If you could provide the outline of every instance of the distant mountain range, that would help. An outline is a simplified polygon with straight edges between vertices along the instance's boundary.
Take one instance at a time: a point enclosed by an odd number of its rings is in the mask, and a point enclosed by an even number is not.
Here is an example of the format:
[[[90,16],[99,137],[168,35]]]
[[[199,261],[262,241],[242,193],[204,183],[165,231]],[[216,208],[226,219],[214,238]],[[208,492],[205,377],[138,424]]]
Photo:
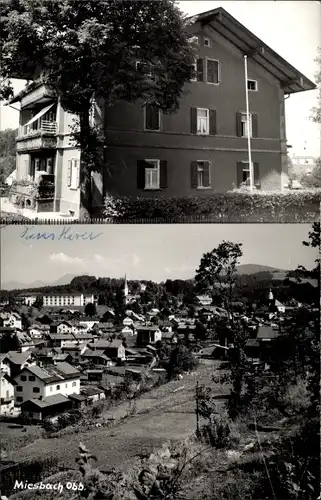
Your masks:
[[[75,277],[82,276],[79,274],[72,274],[68,273],[63,276],[52,282],[48,282],[40,280],[33,282],[28,284],[15,281],[13,281],[2,283],[1,288],[4,290],[27,289],[31,289],[38,288],[46,286],[51,286],[68,285]],[[279,272],[287,272],[287,271],[279,269],[269,266],[258,264],[245,264],[237,267],[237,271],[240,276],[245,274],[249,275],[254,274],[261,272],[268,272],[272,273]]]
[[[5,282],[7,283],[2,283],[1,287],[3,290],[28,289],[38,288],[46,286],[52,286],[67,285],[76,277],[81,275],[79,273],[73,274],[68,273],[63,276],[52,282],[47,282],[40,280],[38,280],[28,284],[15,281]]]

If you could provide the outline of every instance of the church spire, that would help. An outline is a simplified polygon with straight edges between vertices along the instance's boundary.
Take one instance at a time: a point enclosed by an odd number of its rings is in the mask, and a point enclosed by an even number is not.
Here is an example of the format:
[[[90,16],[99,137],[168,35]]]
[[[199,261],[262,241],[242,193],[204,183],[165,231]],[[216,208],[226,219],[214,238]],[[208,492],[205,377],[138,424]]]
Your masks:
[[[124,295],[125,297],[128,296],[129,290],[128,291],[128,286],[126,274],[125,273],[124,289]]]
[[[268,298],[271,302],[274,298],[274,296],[271,288],[270,287],[269,296]]]

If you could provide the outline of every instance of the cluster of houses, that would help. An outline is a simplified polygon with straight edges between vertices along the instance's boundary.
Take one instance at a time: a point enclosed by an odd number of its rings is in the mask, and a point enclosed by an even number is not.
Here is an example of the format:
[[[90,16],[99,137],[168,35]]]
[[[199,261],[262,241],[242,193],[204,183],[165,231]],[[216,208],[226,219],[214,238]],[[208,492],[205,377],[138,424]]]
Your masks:
[[[0,353],[1,393],[0,415],[5,416],[26,416],[33,420],[40,421],[47,417],[52,417],[70,409],[83,407],[104,398],[121,382],[127,374],[139,380],[143,373],[159,377],[161,370],[157,353],[160,346],[166,344],[174,346],[183,341],[199,359],[209,359],[225,356],[231,340],[228,333],[216,335],[216,343],[211,339],[201,339],[197,332],[199,323],[208,331],[216,321],[224,325],[229,315],[224,308],[213,305],[210,297],[204,295],[198,297],[192,316],[189,310],[182,307],[174,314],[170,314],[166,319],[160,319],[160,310],[151,307],[145,315],[139,314],[128,308],[120,322],[116,320],[114,310],[105,306],[97,306],[97,315],[89,318],[80,307],[43,307],[31,325],[25,328],[21,316],[16,312],[7,310],[0,313],[0,337],[18,339],[19,349]],[[270,292],[268,305],[257,309],[250,316],[242,312],[235,313],[251,334],[246,346],[248,356],[255,362],[260,361],[265,346],[279,335],[287,309],[300,307],[299,303],[289,306],[282,305]]]

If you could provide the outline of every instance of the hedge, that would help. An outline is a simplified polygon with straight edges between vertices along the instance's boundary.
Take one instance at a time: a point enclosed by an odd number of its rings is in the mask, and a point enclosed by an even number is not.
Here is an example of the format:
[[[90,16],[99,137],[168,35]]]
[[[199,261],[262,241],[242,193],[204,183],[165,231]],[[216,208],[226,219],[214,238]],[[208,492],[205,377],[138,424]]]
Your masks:
[[[270,222],[311,222],[320,220],[320,212],[321,190],[307,190],[299,192],[259,192],[254,194],[235,192],[205,196],[175,197],[124,197],[120,198],[106,197],[104,204],[103,217],[116,222],[151,222],[155,221],[160,222]]]
[[[30,223],[30,219],[18,213],[12,213],[0,211],[0,218],[1,224],[5,224],[4,225],[13,223],[18,222],[25,222],[29,221]]]

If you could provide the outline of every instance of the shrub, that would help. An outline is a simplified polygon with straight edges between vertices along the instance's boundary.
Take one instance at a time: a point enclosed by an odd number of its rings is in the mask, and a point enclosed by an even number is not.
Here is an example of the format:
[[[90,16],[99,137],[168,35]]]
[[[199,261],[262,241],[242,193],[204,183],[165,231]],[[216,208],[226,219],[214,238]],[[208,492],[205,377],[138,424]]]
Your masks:
[[[104,201],[103,216],[119,222],[126,221],[148,221],[155,219],[165,222],[191,220],[200,221],[223,222],[306,222],[314,221],[319,218],[321,193],[319,189],[313,189],[296,192],[266,192],[258,191],[252,194],[245,192],[232,192],[202,196],[176,197],[131,197],[113,198],[109,196]]]
[[[227,447],[229,443],[229,437],[231,432],[229,424],[226,420],[220,417],[216,416],[212,414],[209,419],[207,423],[200,427],[199,437],[200,441],[204,442],[218,449]]]

